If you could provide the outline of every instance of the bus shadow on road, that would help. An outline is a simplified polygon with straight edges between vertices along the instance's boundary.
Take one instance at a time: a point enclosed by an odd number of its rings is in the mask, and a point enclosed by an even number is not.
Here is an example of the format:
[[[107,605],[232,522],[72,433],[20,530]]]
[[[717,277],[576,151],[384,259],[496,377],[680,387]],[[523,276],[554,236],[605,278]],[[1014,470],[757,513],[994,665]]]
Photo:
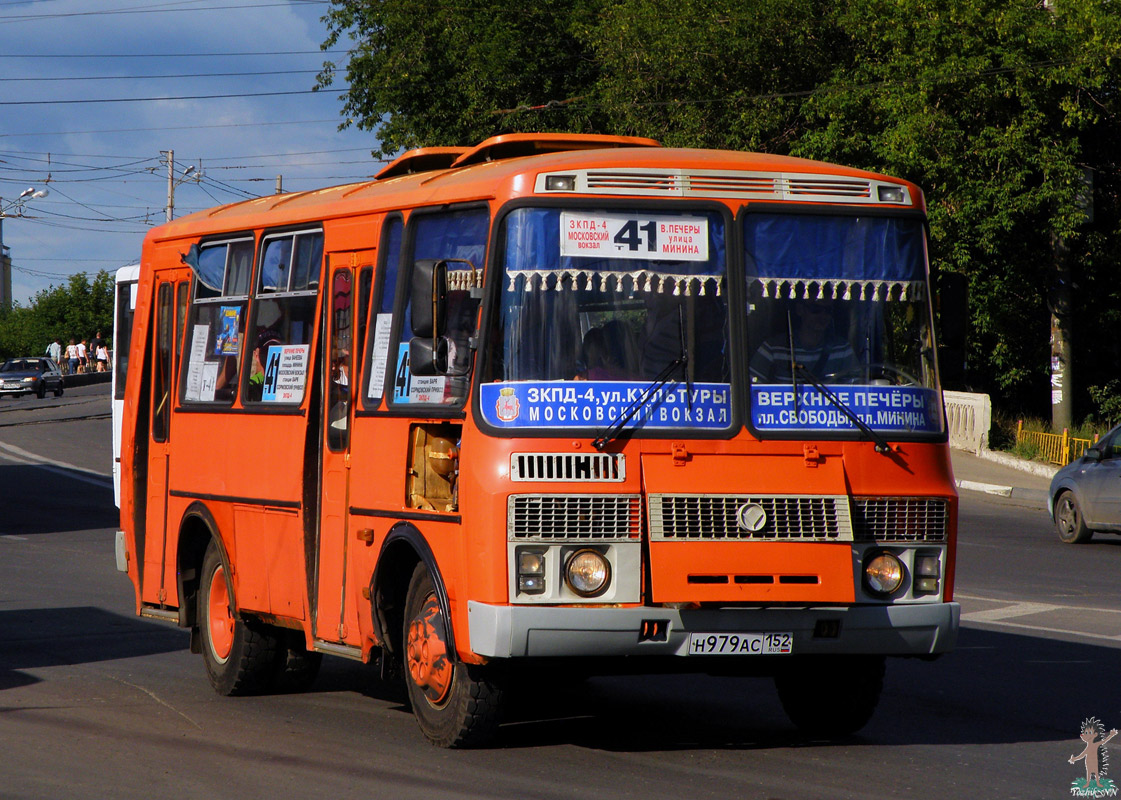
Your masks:
[[[113,488],[109,479],[94,478],[85,472],[49,465],[0,465],[0,486],[6,487],[0,498],[0,535],[22,536],[69,531],[119,527],[119,512],[114,503]]]
[[[189,646],[188,632],[167,625],[119,615],[100,608],[86,606],[9,610],[0,611],[0,690],[26,685],[39,681],[21,670],[66,666],[147,656],[183,650]]]
[[[801,735],[786,718],[770,679],[696,675],[599,678],[519,702],[515,718],[505,725],[499,746],[516,749],[567,744],[610,751],[629,752],[728,749],[771,749],[793,747],[860,747],[894,745],[980,745],[1077,740],[1082,720],[1095,715],[1109,727],[1121,727],[1121,695],[1115,675],[1119,649],[1020,634],[964,628],[956,651],[935,660],[889,659],[884,694],[870,723],[857,734],[837,740],[818,740]]]

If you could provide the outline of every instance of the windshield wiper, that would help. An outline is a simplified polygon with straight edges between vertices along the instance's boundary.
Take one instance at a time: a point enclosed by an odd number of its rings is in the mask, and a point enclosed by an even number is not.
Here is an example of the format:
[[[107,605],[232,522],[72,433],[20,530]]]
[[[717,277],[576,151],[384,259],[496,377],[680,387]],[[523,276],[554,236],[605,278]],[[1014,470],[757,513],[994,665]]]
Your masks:
[[[794,375],[800,372],[808,383],[812,385],[822,394],[874,443],[876,453],[887,454],[891,452],[890,444],[883,436],[875,431],[863,421],[804,365],[791,360]],[[797,414],[797,384],[794,378],[795,408]]]
[[[679,366],[683,368],[687,391],[688,403],[692,404],[692,382],[688,369],[689,355],[685,334],[683,313],[679,305],[679,326],[681,334],[681,354],[665,366],[650,384],[631,402],[619,417],[592,441],[592,447],[601,452],[618,437],[626,424],[649,399],[652,395],[669,381],[673,373]]]

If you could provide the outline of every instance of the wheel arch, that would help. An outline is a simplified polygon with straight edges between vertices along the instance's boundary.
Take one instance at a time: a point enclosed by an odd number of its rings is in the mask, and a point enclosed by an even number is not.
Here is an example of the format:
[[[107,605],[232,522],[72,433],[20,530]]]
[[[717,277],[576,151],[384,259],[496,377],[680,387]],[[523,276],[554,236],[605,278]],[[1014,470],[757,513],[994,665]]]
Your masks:
[[[407,591],[411,577],[418,563],[423,563],[431,576],[437,600],[448,624],[447,632],[449,653],[456,658],[455,636],[450,607],[445,584],[435,557],[423,534],[411,523],[399,522],[392,526],[382,545],[370,585],[374,631],[377,638],[388,651],[396,655],[403,653],[402,635]]]
[[[216,522],[209,510],[202,501],[195,501],[186,510],[180,524],[176,558],[179,599],[179,626],[191,629],[191,651],[198,653],[198,594],[201,578],[201,567],[208,546],[212,540],[218,549],[222,560],[226,567],[226,578],[231,598],[235,596],[231,584],[230,559]]]

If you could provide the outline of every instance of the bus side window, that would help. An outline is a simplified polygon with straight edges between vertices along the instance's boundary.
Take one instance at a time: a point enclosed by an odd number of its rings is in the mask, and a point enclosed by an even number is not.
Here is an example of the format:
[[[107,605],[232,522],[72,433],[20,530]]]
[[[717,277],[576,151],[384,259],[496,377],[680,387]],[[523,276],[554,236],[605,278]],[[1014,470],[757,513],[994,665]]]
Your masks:
[[[245,402],[298,406],[304,398],[310,364],[310,344],[315,322],[316,300],[319,275],[323,261],[323,235],[321,230],[315,229],[265,236],[262,241],[260,263],[251,320],[246,338],[248,357]]]
[[[375,408],[380,405],[383,394],[388,360],[399,263],[401,255],[403,224],[400,217],[392,217],[383,225],[382,242],[379,252],[378,278],[374,287],[373,306],[373,316],[369,329],[369,343],[366,350],[370,359],[366,379],[366,390],[363,396],[363,405],[368,408]]]
[[[490,217],[487,208],[472,208],[440,213],[417,215],[411,218],[413,251],[407,263],[411,265],[419,261],[448,261],[448,274],[446,300],[445,330],[438,332],[448,339],[448,363],[463,366],[469,365],[471,357],[469,341],[476,327],[479,302],[473,290],[485,264]],[[410,340],[417,335],[411,324],[411,303],[415,300],[410,293],[400,331],[392,388],[392,402],[402,404],[459,404],[464,400],[469,382],[465,369],[456,369],[454,375],[415,376],[409,366]],[[404,285],[411,286],[411,268]]]
[[[246,275],[251,268],[253,252],[253,239],[248,236],[202,244],[192,265],[194,272],[194,298],[189,311],[186,340],[187,360],[182,379],[181,396],[185,403],[211,403],[232,404],[236,393],[236,378],[243,350],[247,301]]]

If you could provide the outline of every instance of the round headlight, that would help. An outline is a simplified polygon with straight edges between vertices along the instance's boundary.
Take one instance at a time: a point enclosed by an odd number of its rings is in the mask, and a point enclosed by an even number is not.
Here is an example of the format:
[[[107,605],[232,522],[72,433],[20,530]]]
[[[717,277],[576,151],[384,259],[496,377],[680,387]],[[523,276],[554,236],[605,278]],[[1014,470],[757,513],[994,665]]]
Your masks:
[[[565,568],[565,581],[574,593],[584,597],[592,597],[600,594],[607,588],[610,578],[610,565],[605,556],[597,551],[588,549],[575,552],[568,559]]]
[[[880,552],[865,562],[864,568],[865,582],[867,587],[872,593],[880,595],[890,595],[899,589],[904,579],[904,567],[899,558],[890,552]]]

